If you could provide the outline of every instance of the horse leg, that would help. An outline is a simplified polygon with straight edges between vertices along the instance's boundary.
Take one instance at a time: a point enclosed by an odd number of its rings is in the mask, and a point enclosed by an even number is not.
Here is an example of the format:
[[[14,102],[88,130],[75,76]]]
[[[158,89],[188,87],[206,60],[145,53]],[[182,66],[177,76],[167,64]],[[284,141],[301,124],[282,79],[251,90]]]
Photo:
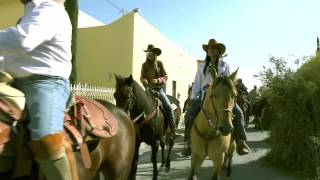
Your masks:
[[[157,140],[155,140],[153,144],[151,146],[152,151],[151,160],[153,164],[153,180],[157,180],[158,173],[157,164],[157,155],[159,147],[159,141]]]
[[[170,133],[169,135],[168,133],[169,139],[169,147],[167,155],[166,163],[165,168],[166,166],[166,172],[169,172],[170,170],[171,164],[170,166],[171,161],[170,156],[171,158],[171,153],[174,143],[174,137],[175,133]]]
[[[191,173],[189,177],[189,180],[197,180],[197,175],[206,156],[204,155],[206,154],[199,155],[195,153],[192,150],[191,155]]]
[[[223,165],[225,154],[226,153],[220,153],[222,154],[213,155],[215,156],[211,157],[212,160],[214,165],[213,168],[213,175],[212,180],[219,180],[220,178],[220,173]]]
[[[135,180],[136,178],[137,167],[138,163],[139,155],[139,149],[141,142],[136,142],[135,150],[133,159],[132,161],[130,174],[129,179],[131,180]]]
[[[161,160],[161,167],[162,169],[165,165],[165,142],[164,138],[161,138],[160,140],[161,154],[162,155]]]
[[[232,161],[234,152],[236,148],[236,144],[234,140],[234,135],[232,135],[232,138],[229,146],[227,155],[226,155],[228,159],[228,162],[226,168],[226,176],[229,177],[230,177],[232,170]]]

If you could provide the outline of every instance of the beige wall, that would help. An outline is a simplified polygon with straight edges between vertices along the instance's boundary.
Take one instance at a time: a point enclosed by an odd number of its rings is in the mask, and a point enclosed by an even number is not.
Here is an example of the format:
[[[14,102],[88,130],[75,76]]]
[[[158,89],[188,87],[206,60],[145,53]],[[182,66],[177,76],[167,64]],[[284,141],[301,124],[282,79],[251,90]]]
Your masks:
[[[87,82],[93,85],[101,85],[110,87],[114,87],[115,84],[114,73],[125,75],[128,75],[132,73],[132,58],[133,30],[132,26],[133,16],[125,16],[117,21],[116,21],[109,25],[89,28],[79,29],[78,38],[77,70],[78,82]]]
[[[15,25],[17,21],[23,14],[23,6],[20,2],[19,0],[0,0],[0,29],[4,29]]]

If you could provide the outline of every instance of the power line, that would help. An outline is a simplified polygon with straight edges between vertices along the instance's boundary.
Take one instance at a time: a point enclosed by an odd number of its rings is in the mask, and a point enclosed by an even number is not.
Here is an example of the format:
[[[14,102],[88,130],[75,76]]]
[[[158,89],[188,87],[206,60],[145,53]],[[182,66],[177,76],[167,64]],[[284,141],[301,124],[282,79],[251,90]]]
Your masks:
[[[123,15],[128,11],[123,8],[121,8],[109,0],[104,0],[115,8],[119,10],[119,12]]]

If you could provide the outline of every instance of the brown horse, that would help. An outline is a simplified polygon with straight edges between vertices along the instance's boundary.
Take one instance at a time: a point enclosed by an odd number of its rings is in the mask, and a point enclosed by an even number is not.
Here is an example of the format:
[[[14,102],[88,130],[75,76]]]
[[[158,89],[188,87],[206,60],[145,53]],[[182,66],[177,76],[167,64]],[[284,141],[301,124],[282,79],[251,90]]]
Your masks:
[[[73,143],[75,158],[76,156],[79,178],[79,179],[88,180],[93,179],[101,174],[98,173],[101,172],[106,179],[119,180],[127,180],[130,173],[132,160],[134,155],[135,143],[135,131],[133,123],[126,113],[114,105],[106,101],[98,100],[93,102],[95,102],[101,105],[99,108],[103,107],[107,108],[109,112],[111,112],[117,123],[118,130],[116,134],[107,138],[98,138],[89,134],[85,136],[89,141],[87,143],[90,155],[88,154],[92,161],[90,168],[86,167],[81,155],[80,155],[78,143]],[[0,161],[4,159],[9,163],[8,165],[14,161],[19,165],[19,163],[23,164],[23,162],[17,162],[18,154],[24,152],[23,150],[28,149],[28,147],[22,147],[21,149],[14,149],[11,153],[8,151],[0,151]],[[23,174],[24,176],[20,179],[38,179],[37,174],[38,169],[33,161],[32,165],[31,174]],[[0,147],[3,147],[8,150],[12,144],[19,144],[14,136],[14,138],[4,144],[0,144]],[[9,172],[0,173],[0,178],[5,177],[5,179],[11,179],[10,176],[14,176],[12,170]],[[28,121],[24,121],[20,123],[16,126],[25,129],[25,123]],[[0,128],[0,137],[3,138],[5,130]],[[93,109],[89,109],[91,117],[95,117],[94,111],[90,111]],[[28,142],[22,143],[27,146]],[[32,157],[31,152],[28,156]],[[14,165],[12,169],[16,168]],[[17,148],[14,145],[13,148]]]
[[[271,108],[270,104],[268,103],[268,99],[264,97],[262,98],[258,98],[252,105],[250,116],[255,118],[253,120],[256,129],[260,129],[263,133],[264,130],[262,126],[262,120],[266,110],[270,110]]]
[[[231,133],[233,129],[232,120],[232,108],[233,110],[236,94],[236,89],[234,83],[237,72],[237,70],[228,77],[225,76],[217,77],[216,71],[213,75],[214,83],[210,85],[207,92],[201,109],[194,121],[191,132],[191,174],[189,178],[194,180],[197,179],[197,175],[206,156],[208,156],[212,160],[214,165],[213,172],[213,178],[211,179],[218,180],[220,177],[220,173],[226,156],[229,160],[227,170],[228,170],[227,175],[230,175],[231,169],[231,160],[235,147],[235,143],[231,137]]]
[[[151,93],[144,91],[142,87],[133,79],[132,75],[126,78],[115,75],[116,81],[116,90],[114,96],[116,100],[116,104],[127,112],[129,113],[135,124],[137,135],[135,155],[132,166],[132,170],[131,179],[135,179],[137,167],[139,152],[140,143],[144,142],[151,146],[152,152],[151,159],[153,166],[153,180],[157,179],[158,172],[157,163],[157,154],[160,144],[161,148],[162,158],[162,162],[161,167],[165,166],[167,173],[170,169],[170,156],[172,148],[174,144],[174,132],[169,132],[170,130],[168,123],[165,119],[166,118],[165,114],[163,110],[159,104],[159,100],[154,98]],[[165,139],[166,135],[169,142],[169,147],[167,155],[165,160]]]

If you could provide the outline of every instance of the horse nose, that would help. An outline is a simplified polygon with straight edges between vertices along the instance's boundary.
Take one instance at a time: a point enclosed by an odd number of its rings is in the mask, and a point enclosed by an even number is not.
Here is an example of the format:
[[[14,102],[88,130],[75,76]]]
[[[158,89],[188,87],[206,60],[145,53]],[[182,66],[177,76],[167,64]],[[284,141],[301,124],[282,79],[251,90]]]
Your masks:
[[[219,129],[223,136],[225,136],[231,133],[234,129],[235,128],[231,125],[229,124],[226,124],[222,125]]]

